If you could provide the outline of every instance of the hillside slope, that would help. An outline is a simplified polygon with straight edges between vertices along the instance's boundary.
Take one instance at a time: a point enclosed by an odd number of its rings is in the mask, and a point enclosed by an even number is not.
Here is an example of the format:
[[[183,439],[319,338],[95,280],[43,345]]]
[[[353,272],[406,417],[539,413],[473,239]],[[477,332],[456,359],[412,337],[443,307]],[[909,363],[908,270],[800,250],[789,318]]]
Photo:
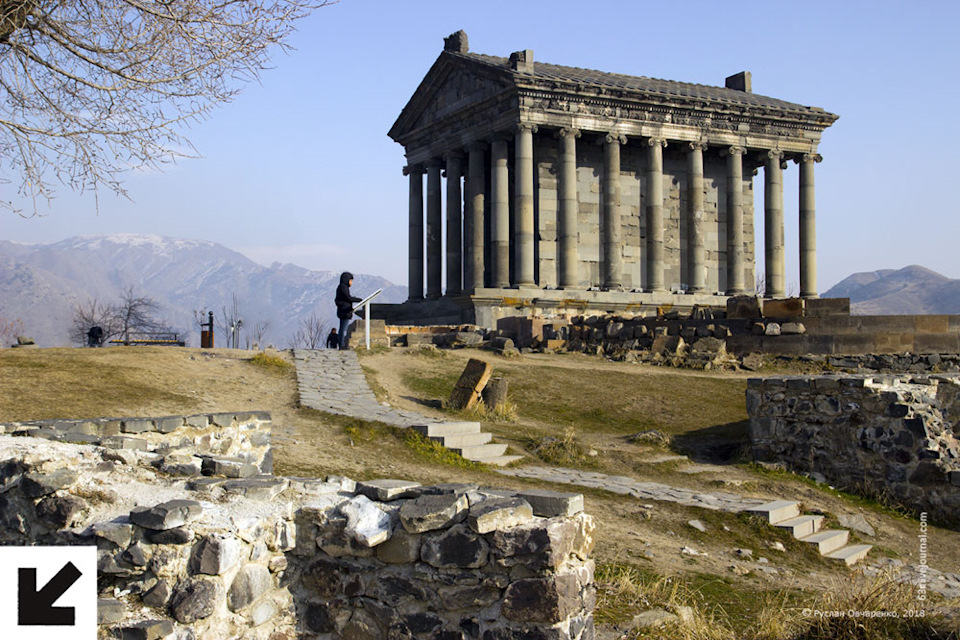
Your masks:
[[[824,293],[822,297],[846,297],[851,299],[851,312],[862,315],[914,315],[937,314],[960,314],[960,280],[954,280],[919,265],[911,265],[898,270],[886,270],[856,273],[845,279]]]

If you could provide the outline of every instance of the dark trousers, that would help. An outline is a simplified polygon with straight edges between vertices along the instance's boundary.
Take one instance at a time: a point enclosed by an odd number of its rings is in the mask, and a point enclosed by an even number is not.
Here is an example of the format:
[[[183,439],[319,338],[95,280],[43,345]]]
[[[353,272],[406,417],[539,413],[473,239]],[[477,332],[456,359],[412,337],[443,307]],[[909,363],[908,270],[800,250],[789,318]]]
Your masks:
[[[339,349],[343,350],[347,348],[346,344],[347,336],[347,331],[352,319],[348,317],[349,318],[341,318],[339,326]]]

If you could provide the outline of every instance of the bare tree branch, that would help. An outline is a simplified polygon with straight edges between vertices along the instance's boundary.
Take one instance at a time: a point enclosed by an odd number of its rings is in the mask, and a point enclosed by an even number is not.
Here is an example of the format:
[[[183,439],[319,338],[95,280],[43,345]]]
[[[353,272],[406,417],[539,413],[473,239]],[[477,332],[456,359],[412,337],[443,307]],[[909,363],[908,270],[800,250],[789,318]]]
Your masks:
[[[34,200],[53,198],[55,181],[81,192],[105,187],[125,196],[120,178],[126,171],[154,167],[194,153],[191,143],[179,133],[182,124],[206,117],[212,108],[235,97],[241,82],[253,80],[267,67],[271,48],[284,49],[297,20],[333,0],[53,0],[0,0],[0,183],[20,180],[18,195]],[[11,201],[0,201],[0,205],[24,215]]]

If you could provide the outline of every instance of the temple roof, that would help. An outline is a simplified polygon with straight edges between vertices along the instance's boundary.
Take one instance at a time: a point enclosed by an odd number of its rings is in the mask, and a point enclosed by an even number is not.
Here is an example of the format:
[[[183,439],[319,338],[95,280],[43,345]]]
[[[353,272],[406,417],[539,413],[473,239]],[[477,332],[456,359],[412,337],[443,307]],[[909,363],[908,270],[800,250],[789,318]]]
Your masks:
[[[588,69],[546,63],[537,61],[533,66],[533,73],[523,73],[513,70],[509,58],[475,53],[446,52],[450,55],[501,69],[505,72],[533,79],[562,81],[663,96],[747,105],[789,110],[825,113],[822,108],[802,105],[744,91],[722,87],[606,72]]]

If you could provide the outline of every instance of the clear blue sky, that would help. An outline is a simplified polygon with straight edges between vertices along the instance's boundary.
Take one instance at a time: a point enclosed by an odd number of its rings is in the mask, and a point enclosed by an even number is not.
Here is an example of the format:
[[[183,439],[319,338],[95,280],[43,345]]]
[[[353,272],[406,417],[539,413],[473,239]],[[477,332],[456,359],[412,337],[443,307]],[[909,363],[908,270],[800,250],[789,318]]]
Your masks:
[[[238,98],[186,132],[204,157],[180,161],[162,172],[132,176],[126,181],[133,203],[103,192],[98,214],[92,196],[78,197],[61,188],[51,207],[29,220],[0,211],[0,238],[31,243],[53,242],[73,235],[127,232],[211,240],[242,251],[261,263],[290,262],[309,268],[375,274],[406,284],[407,180],[402,176],[403,150],[385,135],[442,48],[443,37],[461,28],[468,32],[471,51],[503,56],[520,49],[533,49],[537,61],[722,86],[725,77],[741,70],[752,71],[754,92],[825,109],[841,117],[823,136],[820,148],[824,161],[816,167],[820,291],[854,272],[919,264],[959,279],[960,199],[955,158],[960,148],[960,120],[953,111],[960,102],[958,25],[960,4],[953,2],[771,2],[751,5],[730,2],[566,1],[342,0],[302,21],[289,55],[278,52],[260,84],[249,85]],[[797,282],[797,168],[792,163],[786,174],[788,284]]]

